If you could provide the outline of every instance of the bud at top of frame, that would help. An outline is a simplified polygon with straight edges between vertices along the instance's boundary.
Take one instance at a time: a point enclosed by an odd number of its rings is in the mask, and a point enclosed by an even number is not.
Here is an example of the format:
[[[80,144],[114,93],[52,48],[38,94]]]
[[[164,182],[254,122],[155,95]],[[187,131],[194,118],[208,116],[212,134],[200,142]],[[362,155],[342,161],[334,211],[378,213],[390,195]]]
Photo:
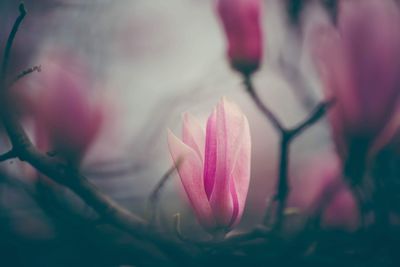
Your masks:
[[[226,35],[228,48],[227,54],[231,65],[234,69],[245,75],[250,75],[259,68],[263,52],[263,40],[261,22],[262,4],[262,0],[217,0],[216,3],[218,13]]]

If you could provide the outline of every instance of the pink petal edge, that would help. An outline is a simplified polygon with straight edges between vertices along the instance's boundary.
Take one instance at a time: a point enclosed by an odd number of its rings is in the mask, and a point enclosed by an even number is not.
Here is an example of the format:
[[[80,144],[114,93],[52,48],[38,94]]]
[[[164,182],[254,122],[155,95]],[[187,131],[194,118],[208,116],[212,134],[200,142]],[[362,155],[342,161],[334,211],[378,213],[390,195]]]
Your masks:
[[[212,229],[215,227],[215,223],[209,201],[204,189],[202,175],[202,165],[200,159],[195,151],[179,139],[168,129],[168,141],[170,153],[174,162],[177,166],[178,172],[187,195],[192,206],[201,225],[202,225],[207,229]]]

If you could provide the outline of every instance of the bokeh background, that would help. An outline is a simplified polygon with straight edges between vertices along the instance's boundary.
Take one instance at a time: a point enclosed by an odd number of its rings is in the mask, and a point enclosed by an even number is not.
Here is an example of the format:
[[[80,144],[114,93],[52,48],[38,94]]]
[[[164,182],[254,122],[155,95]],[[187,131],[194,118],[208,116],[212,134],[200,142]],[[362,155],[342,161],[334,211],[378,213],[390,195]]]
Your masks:
[[[262,219],[268,198],[272,196],[277,173],[278,137],[273,128],[258,111],[245,91],[240,78],[229,66],[225,58],[225,40],[211,0],[25,0],[28,15],[17,37],[12,57],[12,74],[35,65],[41,65],[43,71],[26,78],[33,81],[46,72],[46,65],[40,60],[50,51],[61,49],[73,54],[88,65],[91,89],[107,106],[107,116],[100,133],[84,160],[82,171],[102,190],[126,207],[145,216],[147,197],[163,174],[171,165],[166,139],[167,127],[179,135],[181,128],[181,113],[187,110],[204,122],[213,107],[223,95],[239,104],[249,119],[253,144],[251,184],[244,216],[239,230],[249,229]],[[22,173],[14,170],[22,167],[18,162],[13,161],[0,164],[2,175],[0,182],[0,223],[4,238],[0,238],[0,261],[5,255],[22,266],[73,266],[88,255],[87,247],[93,246],[87,223],[79,221],[79,216],[65,216],[65,205],[80,204],[80,209],[71,211],[89,217],[94,216],[91,210],[83,206],[71,192],[60,187],[57,195],[62,203],[47,203],[57,214],[54,219],[30,194],[32,186]],[[309,54],[308,35],[314,26],[329,22],[331,18],[321,1],[307,1],[301,16],[291,20],[284,0],[266,0],[264,14],[265,54],[261,70],[254,77],[256,87],[264,102],[289,126],[301,121],[323,97]],[[321,156],[334,160],[327,121],[323,120],[303,134],[294,142],[291,150],[290,175],[292,182],[291,206],[304,210],[313,197],[313,187],[320,182],[311,180],[310,169],[319,164]],[[163,190],[159,209],[169,228],[174,213],[182,213],[182,231],[188,235],[198,236],[203,234],[188,206],[178,178],[175,174]],[[7,35],[18,13],[16,0],[1,0],[0,5],[0,46],[3,50]],[[0,151],[7,152],[8,143],[3,135]],[[15,175],[13,180],[6,178],[6,173]]]

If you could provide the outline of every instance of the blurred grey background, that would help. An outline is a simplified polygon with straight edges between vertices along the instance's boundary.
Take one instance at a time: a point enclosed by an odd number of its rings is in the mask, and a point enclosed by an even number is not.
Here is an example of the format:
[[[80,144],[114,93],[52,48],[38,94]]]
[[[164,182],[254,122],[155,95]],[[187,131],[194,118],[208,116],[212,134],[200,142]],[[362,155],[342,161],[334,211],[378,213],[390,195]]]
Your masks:
[[[166,129],[169,128],[179,135],[181,128],[181,113],[188,110],[204,122],[213,107],[223,95],[238,103],[249,118],[253,144],[252,165],[252,177],[248,200],[242,224],[244,228],[254,225],[263,215],[267,200],[274,190],[278,150],[278,138],[274,130],[253,104],[241,84],[240,76],[231,70],[225,59],[225,40],[211,0],[27,0],[25,3],[29,13],[19,33],[13,55],[13,74],[33,65],[41,65],[40,58],[48,49],[59,48],[71,51],[88,63],[91,69],[94,87],[87,90],[96,90],[107,102],[109,114],[101,133],[85,159],[83,170],[100,188],[126,207],[144,213],[145,199],[156,183],[171,164],[166,141]],[[307,34],[314,24],[328,23],[329,18],[319,1],[308,1],[303,11],[299,24],[290,24],[284,0],[266,0],[264,12],[265,53],[262,68],[254,77],[255,84],[264,102],[289,126],[301,121],[323,97],[308,54]],[[307,131],[296,140],[291,151],[290,174],[293,184],[293,194],[302,194],[301,184],[306,169],[322,153],[330,154],[332,151],[327,123],[322,121]],[[168,219],[175,213],[191,213],[180,187],[179,179],[175,174],[162,193],[162,211]],[[0,48],[4,47],[6,37],[17,14],[18,0],[1,0],[0,5]],[[194,224],[193,216],[183,216],[184,231]],[[46,72],[46,66],[42,64],[42,72]]]

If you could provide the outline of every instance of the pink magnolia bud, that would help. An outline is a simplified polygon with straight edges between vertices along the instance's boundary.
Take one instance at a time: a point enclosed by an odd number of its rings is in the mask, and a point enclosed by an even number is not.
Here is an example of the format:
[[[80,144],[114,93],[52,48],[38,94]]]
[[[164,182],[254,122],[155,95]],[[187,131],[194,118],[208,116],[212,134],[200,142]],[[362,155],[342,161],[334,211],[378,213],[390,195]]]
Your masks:
[[[217,0],[217,9],[227,37],[228,47],[228,57],[231,64],[234,69],[246,75],[249,75],[258,69],[262,58],[263,50],[263,42],[262,31],[260,21],[260,14],[262,11],[262,0]]]
[[[313,51],[319,64],[319,69],[322,75],[322,80],[329,94],[334,96],[337,100],[337,104],[331,112],[331,122],[333,129],[335,142],[344,161],[356,155],[360,158],[365,157],[370,147],[392,116],[400,91],[400,32],[397,27],[400,23],[400,15],[397,5],[391,0],[380,1],[372,0],[349,0],[347,1],[340,1],[338,23],[338,32],[329,27],[319,31],[317,37]]]
[[[241,219],[247,195],[250,177],[250,164],[251,142],[248,122],[246,117],[236,105],[223,98],[208,119],[206,135],[197,120],[188,114],[184,114],[183,129],[183,142],[176,137],[173,133],[169,132],[168,137],[170,152],[178,170],[182,183],[199,221],[204,228],[210,231],[219,230],[228,230],[238,223]]]
[[[79,164],[85,153],[93,141],[100,128],[103,116],[102,111],[99,107],[90,102],[88,91],[90,89],[87,80],[87,73],[82,64],[72,57],[58,54],[52,54],[50,58],[43,61],[43,70],[40,74],[39,80],[34,87],[38,89],[34,105],[35,118],[38,130],[38,145],[43,148],[53,150],[61,157],[74,164]]]

